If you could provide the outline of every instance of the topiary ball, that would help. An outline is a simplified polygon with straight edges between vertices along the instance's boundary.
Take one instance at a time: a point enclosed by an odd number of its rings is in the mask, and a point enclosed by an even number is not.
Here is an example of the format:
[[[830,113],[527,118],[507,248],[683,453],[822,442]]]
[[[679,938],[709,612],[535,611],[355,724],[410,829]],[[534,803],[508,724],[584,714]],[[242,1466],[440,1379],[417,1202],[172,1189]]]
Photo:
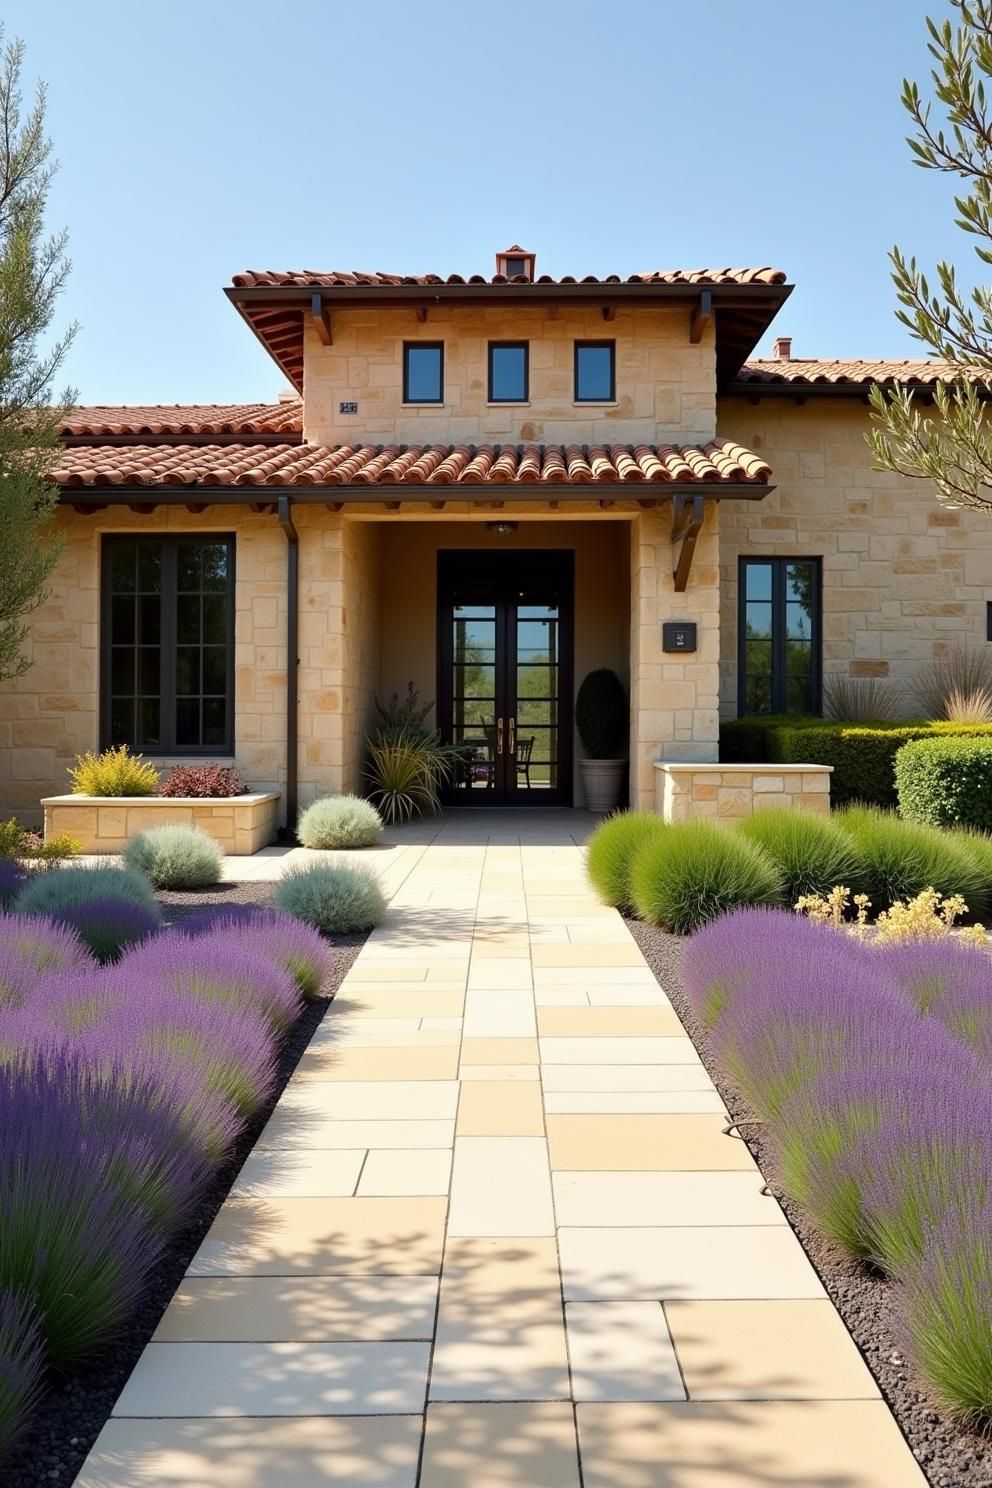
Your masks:
[[[601,900],[621,910],[632,908],[631,885],[631,871],[634,857],[643,844],[665,830],[667,826],[661,817],[647,812],[625,811],[611,816],[597,827],[587,843],[586,868],[587,875]]]
[[[383,823],[379,813],[372,804],[360,797],[352,795],[324,797],[313,802],[300,814],[296,833],[303,846],[313,849],[358,849],[374,845],[382,834]]]
[[[325,934],[348,933],[369,930],[380,923],[385,912],[385,901],[377,878],[368,871],[357,868],[321,864],[290,869],[279,883],[275,897],[276,907],[295,915]]]
[[[224,853],[219,843],[200,827],[184,824],[165,825],[140,832],[126,847],[123,856],[128,867],[143,874],[158,890],[194,890],[212,886],[220,880]]]
[[[722,914],[741,906],[774,906],[782,903],[783,883],[779,870],[762,848],[703,819],[671,824],[657,837],[646,841],[634,859],[631,878],[635,909],[644,920],[675,933],[686,934]]]

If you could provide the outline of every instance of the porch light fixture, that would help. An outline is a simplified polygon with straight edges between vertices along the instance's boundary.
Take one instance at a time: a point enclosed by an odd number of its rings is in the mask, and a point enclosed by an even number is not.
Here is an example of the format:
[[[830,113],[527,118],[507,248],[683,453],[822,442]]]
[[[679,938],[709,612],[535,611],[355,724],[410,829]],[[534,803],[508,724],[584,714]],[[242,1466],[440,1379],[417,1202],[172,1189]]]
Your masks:
[[[486,529],[496,535],[509,535],[517,531],[518,523],[514,521],[499,520],[497,521],[491,521],[486,523]]]

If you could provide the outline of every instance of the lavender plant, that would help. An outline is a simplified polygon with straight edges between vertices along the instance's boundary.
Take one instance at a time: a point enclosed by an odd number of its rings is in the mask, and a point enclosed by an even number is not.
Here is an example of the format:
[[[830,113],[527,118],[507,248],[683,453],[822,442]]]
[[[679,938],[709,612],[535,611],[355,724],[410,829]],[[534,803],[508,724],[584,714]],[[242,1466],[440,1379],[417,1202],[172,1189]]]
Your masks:
[[[41,1330],[41,1320],[34,1302],[28,1295],[0,1286],[0,1466],[8,1455],[40,1393],[45,1364]]]
[[[148,938],[161,928],[162,920],[161,913],[157,906],[150,907],[125,899],[108,897],[68,906],[57,912],[60,921],[71,926],[101,964],[116,960],[125,949]]]
[[[332,963],[332,950],[318,930],[289,914],[258,906],[231,905],[204,907],[182,921],[182,931],[189,936],[199,936],[209,932],[215,945],[230,946],[266,959],[290,972],[302,996],[309,1001],[319,995],[330,974]]]
[[[79,936],[71,927],[49,917],[0,913],[0,944],[28,966],[40,972],[92,967],[93,960]]]
[[[262,1012],[277,1032],[284,1032],[299,1014],[299,996],[292,976],[285,970],[260,959],[250,951],[213,943],[213,937],[188,937],[172,929],[127,952],[120,964],[135,985],[163,987],[180,994]]]

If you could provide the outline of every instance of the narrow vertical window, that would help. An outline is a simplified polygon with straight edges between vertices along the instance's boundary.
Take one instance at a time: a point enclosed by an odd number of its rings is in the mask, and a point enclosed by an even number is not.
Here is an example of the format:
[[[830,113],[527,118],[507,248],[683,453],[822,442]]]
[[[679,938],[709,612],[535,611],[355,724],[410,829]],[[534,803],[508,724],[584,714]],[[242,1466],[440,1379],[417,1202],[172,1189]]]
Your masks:
[[[821,570],[819,559],[749,558],[740,561],[739,660],[738,709],[741,714],[816,714],[820,707],[821,650],[820,635]]]
[[[404,344],[403,387],[403,403],[439,404],[443,402],[443,343],[416,342]]]
[[[488,395],[489,402],[526,403],[529,396],[529,347],[527,342],[511,343],[489,342],[489,362]]]
[[[574,351],[574,398],[576,402],[615,402],[615,341],[576,341]]]

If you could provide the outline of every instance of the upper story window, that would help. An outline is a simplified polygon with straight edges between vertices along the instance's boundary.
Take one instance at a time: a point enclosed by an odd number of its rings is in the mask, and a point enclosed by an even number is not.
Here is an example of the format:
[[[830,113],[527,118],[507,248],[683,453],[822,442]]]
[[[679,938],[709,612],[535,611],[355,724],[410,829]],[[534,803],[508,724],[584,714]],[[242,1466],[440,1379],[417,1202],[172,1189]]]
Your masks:
[[[443,372],[444,352],[443,343],[414,342],[404,344],[403,391],[403,403],[422,404],[443,404]]]
[[[527,403],[529,395],[529,343],[489,342],[489,367],[488,396],[489,402]]]
[[[820,635],[821,569],[820,559],[744,558],[740,559],[739,676],[738,708],[740,713],[816,714],[820,707],[821,642]]]
[[[105,537],[102,570],[101,673],[101,731],[104,743],[163,753],[195,754],[233,751],[234,538],[211,535],[207,537]]]
[[[576,341],[574,356],[574,398],[576,402],[613,402],[615,398],[615,341]]]

